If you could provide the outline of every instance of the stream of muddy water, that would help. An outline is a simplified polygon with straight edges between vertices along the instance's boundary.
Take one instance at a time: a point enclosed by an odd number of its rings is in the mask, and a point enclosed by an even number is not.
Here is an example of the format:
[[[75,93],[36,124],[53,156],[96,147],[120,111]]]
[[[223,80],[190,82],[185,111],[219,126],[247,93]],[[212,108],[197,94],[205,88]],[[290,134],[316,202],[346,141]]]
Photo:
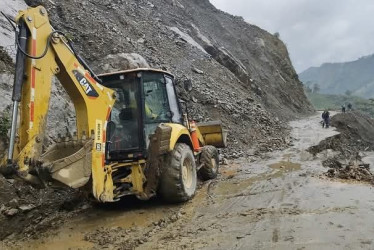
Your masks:
[[[222,167],[219,179],[202,184],[194,199],[184,204],[170,206],[158,201],[144,202],[128,199],[115,206],[97,206],[76,218],[68,221],[56,230],[49,232],[38,239],[9,244],[5,248],[24,249],[154,249],[325,249],[374,249],[374,194],[372,186],[366,184],[337,182],[319,177],[326,169],[322,167],[321,161],[333,153],[329,151],[313,156],[306,152],[307,148],[318,143],[325,138],[336,134],[333,128],[323,129],[320,125],[320,114],[301,120],[291,122],[293,145],[285,150],[270,153],[261,159],[238,159]],[[368,154],[367,159],[374,161],[374,157]]]

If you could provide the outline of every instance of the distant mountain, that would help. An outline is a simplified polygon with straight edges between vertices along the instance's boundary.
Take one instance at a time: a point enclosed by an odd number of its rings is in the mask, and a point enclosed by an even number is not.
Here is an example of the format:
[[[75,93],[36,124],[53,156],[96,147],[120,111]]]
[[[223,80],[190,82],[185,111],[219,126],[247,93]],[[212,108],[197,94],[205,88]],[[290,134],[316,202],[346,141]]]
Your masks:
[[[351,91],[353,95],[369,98],[374,98],[374,54],[363,57],[355,61],[343,63],[326,63],[318,67],[312,67],[299,74],[299,77],[302,82],[312,87],[313,84],[318,84],[320,87],[320,92],[328,94],[344,94],[347,90]]]

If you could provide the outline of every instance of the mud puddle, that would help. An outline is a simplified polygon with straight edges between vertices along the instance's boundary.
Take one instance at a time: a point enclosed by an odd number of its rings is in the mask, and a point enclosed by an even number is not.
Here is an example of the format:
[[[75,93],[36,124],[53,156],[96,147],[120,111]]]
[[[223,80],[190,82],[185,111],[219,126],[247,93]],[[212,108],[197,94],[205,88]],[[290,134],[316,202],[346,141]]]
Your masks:
[[[270,165],[270,168],[281,171],[285,172],[296,171],[301,169],[301,164],[299,163],[295,163],[287,161],[280,161],[282,162],[275,163]]]
[[[168,216],[175,208],[174,206],[166,207],[161,201],[155,200],[145,202],[138,200],[134,197],[128,197],[121,202],[114,204],[96,204],[94,208],[60,226],[58,230],[46,233],[35,240],[31,240],[18,244],[11,245],[6,243],[6,248],[11,249],[46,249],[46,245],[50,249],[92,249],[96,245],[86,239],[86,235],[102,228],[115,229],[120,228],[124,230],[133,230],[139,227],[145,228],[151,225],[153,222],[158,221]]]
[[[282,177],[286,173],[294,171],[297,171],[301,169],[301,164],[297,163],[293,163],[288,161],[279,161],[281,162],[271,164],[268,166],[271,170],[260,174],[256,174],[254,177],[235,179],[228,180],[226,181],[216,182],[213,189],[211,193],[217,196],[230,196],[239,194],[249,190],[254,183],[265,181],[269,181],[269,180]],[[236,176],[240,173],[236,171],[240,168],[235,169],[231,169],[228,171],[230,177]]]
[[[146,227],[152,224],[153,221],[158,221],[163,218],[169,212],[155,209],[151,212],[146,210],[142,210],[135,212],[117,212],[109,211],[92,212],[88,215],[84,215],[79,219],[75,219],[66,224],[59,230],[51,235],[24,245],[24,247],[31,249],[45,249],[46,245],[50,249],[90,249],[96,245],[86,240],[87,233],[92,233],[99,229],[104,228],[115,229],[120,228],[125,230],[128,229],[134,230],[132,229],[136,227]],[[18,249],[17,245],[14,249]]]

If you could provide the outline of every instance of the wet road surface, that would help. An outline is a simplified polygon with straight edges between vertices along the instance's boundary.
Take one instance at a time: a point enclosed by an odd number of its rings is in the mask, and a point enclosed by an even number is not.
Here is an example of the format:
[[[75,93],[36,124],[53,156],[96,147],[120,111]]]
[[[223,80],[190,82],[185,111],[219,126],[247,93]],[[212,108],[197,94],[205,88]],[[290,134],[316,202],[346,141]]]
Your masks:
[[[293,146],[280,152],[271,152],[261,159],[238,159],[222,167],[220,177],[216,180],[204,183],[193,200],[181,205],[166,205],[160,201],[143,202],[132,199],[124,200],[120,205],[96,207],[63,225],[58,229],[37,240],[21,242],[13,246],[14,248],[47,249],[100,249],[104,248],[127,249],[319,249],[374,249],[374,191],[371,185],[334,181],[319,176],[327,170],[321,166],[321,160],[334,153],[329,151],[321,153],[314,157],[304,150],[327,137],[337,134],[333,129],[322,129],[319,123],[320,114],[290,123]],[[374,163],[374,154],[368,154],[367,160]]]

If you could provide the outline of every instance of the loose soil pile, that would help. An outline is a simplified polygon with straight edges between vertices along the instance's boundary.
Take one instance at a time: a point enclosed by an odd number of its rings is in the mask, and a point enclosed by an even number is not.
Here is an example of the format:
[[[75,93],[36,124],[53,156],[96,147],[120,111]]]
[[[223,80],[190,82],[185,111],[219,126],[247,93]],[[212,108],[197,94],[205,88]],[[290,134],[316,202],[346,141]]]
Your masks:
[[[22,180],[16,179],[6,179],[0,175],[0,225],[5,225],[0,227],[0,240],[3,240],[7,237],[11,239],[18,236],[13,234],[23,232],[22,237],[27,238],[35,237],[51,228],[56,227],[70,217],[90,207],[90,205],[85,197],[81,193],[76,190],[68,189],[37,189],[25,184]]]
[[[353,180],[367,182],[374,185],[374,176],[370,169],[369,164],[363,162],[358,160],[353,161],[346,165],[341,162],[335,158],[331,158],[324,161],[322,165],[329,168],[325,175],[327,177],[336,179]]]
[[[95,244],[96,248],[95,249],[109,248],[122,249],[134,249],[147,242],[150,237],[158,233],[161,229],[165,229],[173,224],[183,217],[182,213],[178,212],[173,212],[168,216],[152,223],[153,224],[148,225],[146,231],[144,228],[135,226],[128,228],[117,227],[111,228],[102,227],[97,229],[94,232],[86,233],[84,237],[84,240]]]
[[[0,73],[9,72],[13,72],[14,68],[14,65],[12,59],[1,45],[0,48]]]
[[[350,112],[346,113],[341,113],[332,117],[331,121],[331,125],[337,129],[341,133],[339,134],[324,140],[318,145],[309,148],[309,152],[315,155],[325,150],[331,149],[339,153],[339,154],[322,162],[323,166],[330,169],[325,174],[327,177],[334,178],[360,181],[367,182],[374,184],[374,180],[373,173],[370,172],[369,164],[362,162],[360,152],[365,151],[370,151],[374,150],[374,120],[368,116],[359,112]]]
[[[309,152],[315,155],[316,154],[328,149],[331,149],[338,152],[343,156],[349,160],[351,158],[356,156],[359,151],[370,151],[374,150],[374,120],[368,116],[358,111],[353,111],[355,112],[341,113],[336,115],[331,118],[331,126],[336,128],[340,133],[340,134],[328,138],[324,140],[319,144],[315,146],[309,147]]]

